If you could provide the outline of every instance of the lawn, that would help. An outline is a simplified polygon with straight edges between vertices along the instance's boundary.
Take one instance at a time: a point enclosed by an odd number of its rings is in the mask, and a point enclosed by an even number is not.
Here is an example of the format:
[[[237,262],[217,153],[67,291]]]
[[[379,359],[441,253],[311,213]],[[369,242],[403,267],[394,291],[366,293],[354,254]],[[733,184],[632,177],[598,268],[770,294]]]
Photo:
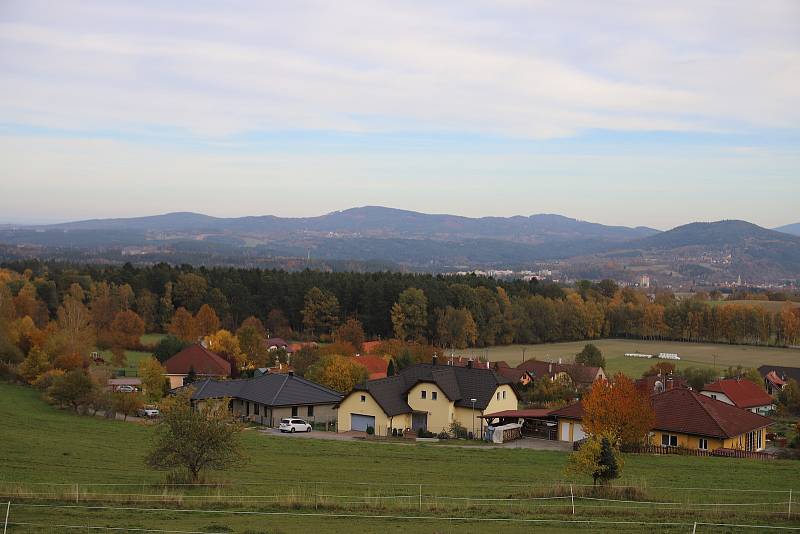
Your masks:
[[[147,351],[125,350],[126,360],[126,364],[124,367],[126,376],[137,376],[139,362],[143,359],[153,355]],[[155,333],[141,335],[140,344],[147,346],[153,346],[166,336],[165,334]],[[112,364],[112,354],[110,350],[104,350],[100,352],[101,357],[108,363],[110,368],[114,370],[119,369]]]
[[[637,377],[657,360],[651,360],[625,357],[624,353],[637,352],[655,354],[660,352],[677,353],[682,359],[677,364],[679,368],[689,366],[712,366],[716,363],[717,368],[739,365],[747,367],[757,367],[763,364],[770,364],[788,366],[800,366],[800,350],[794,349],[737,345],[615,339],[590,340],[601,350],[607,362],[606,371],[612,373],[619,371]],[[530,345],[513,345],[492,347],[487,349],[470,349],[458,352],[463,355],[487,356],[490,361],[505,360],[510,366],[516,366],[522,361],[524,348],[524,359],[536,358],[540,360],[571,361],[588,341]]]
[[[472,517],[587,518],[664,521],[665,514],[680,522],[699,520],[692,510],[643,510],[623,512],[593,508],[604,503],[583,502],[574,517],[563,500],[535,510],[523,507],[545,505],[527,500],[542,488],[564,480],[565,453],[484,447],[469,449],[437,446],[328,441],[266,436],[252,429],[242,437],[248,458],[246,465],[213,476],[230,486],[193,491],[171,491],[151,485],[164,481],[164,474],[147,469],[143,462],[152,431],[152,427],[73,414],[50,407],[32,389],[0,384],[0,475],[1,501],[7,496],[15,503],[11,512],[11,522],[49,523],[183,529],[210,532],[363,532],[530,532],[532,525],[521,523],[487,523],[454,521],[318,517],[314,512],[369,515],[435,515]],[[792,488],[800,492],[800,463],[789,461],[761,461],[673,456],[626,455],[623,476],[617,483],[645,487],[654,498],[686,502],[776,502],[758,509],[769,512],[785,510],[788,493],[771,493]],[[187,509],[213,508],[228,512],[217,514],[168,511],[121,511],[79,508],[91,500],[100,505],[98,492],[154,495],[158,503],[124,496],[129,507],[166,508],[164,493],[180,493],[172,505]],[[720,522],[759,520],[785,524],[785,514],[751,516],[740,509],[712,515]],[[45,491],[54,487],[40,483],[62,483],[61,494],[33,500],[8,493],[23,486],[11,483],[22,483],[30,491]],[[661,490],[661,486],[769,490],[764,492]],[[641,532],[643,525],[593,525],[590,530]],[[231,509],[262,513],[303,513],[312,515],[231,515]],[[542,532],[578,530],[574,525],[547,524]],[[464,497],[513,499],[505,501],[465,504]],[[76,505],[78,509],[30,508],[31,504]],[[42,529],[27,526],[9,532],[58,532],[58,528]],[[269,500],[274,494],[296,496],[278,501]],[[591,483],[589,478],[572,478],[574,484]],[[401,508],[393,508],[389,501],[368,500],[389,497]],[[78,498],[64,499],[72,493],[78,483]],[[103,486],[99,484],[132,484],[128,486]]]

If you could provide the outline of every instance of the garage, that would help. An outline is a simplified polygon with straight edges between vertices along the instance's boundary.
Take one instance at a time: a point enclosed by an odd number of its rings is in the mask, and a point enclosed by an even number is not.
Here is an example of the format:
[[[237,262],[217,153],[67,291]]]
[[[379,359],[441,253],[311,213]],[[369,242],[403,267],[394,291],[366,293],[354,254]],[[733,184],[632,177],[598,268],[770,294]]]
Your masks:
[[[368,426],[375,428],[375,417],[366,415],[356,414],[351,414],[351,430],[358,431],[366,431]]]

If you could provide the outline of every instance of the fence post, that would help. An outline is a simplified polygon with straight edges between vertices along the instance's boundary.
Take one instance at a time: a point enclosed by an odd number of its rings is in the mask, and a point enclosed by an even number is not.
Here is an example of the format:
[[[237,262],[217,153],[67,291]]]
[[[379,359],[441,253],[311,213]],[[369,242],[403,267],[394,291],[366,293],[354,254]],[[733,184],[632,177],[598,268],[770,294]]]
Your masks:
[[[694,522],[692,533],[693,534],[697,533],[696,532],[697,522]]]
[[[314,484],[314,498],[315,510],[319,509],[318,508],[318,486],[316,481]]]
[[[573,490],[573,486],[571,483],[570,485],[570,489],[572,508],[572,515],[575,515],[574,494]]]
[[[8,501],[7,506],[7,511],[5,517],[4,527],[3,534],[6,534],[7,532],[8,521],[9,517],[11,501]]]
[[[422,507],[422,484],[420,484],[419,487],[419,510],[421,513]]]
[[[792,500],[792,490],[790,487],[789,493],[788,510],[787,514],[787,518],[790,519],[791,518]]]
[[[76,483],[75,486],[75,499],[76,505],[79,501],[79,484]]]

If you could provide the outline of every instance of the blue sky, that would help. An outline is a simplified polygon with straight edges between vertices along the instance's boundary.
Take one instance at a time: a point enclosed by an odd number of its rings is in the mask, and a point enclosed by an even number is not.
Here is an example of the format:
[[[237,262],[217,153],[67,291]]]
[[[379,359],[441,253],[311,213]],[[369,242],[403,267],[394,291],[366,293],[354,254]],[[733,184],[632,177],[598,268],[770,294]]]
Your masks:
[[[266,214],[303,217],[366,204],[472,216],[557,213],[596,222],[667,228],[690,221],[742,218],[770,227],[800,221],[800,5],[797,1],[666,2],[553,2],[504,0],[449,2],[142,2],[5,0],[0,9],[0,221],[46,221],[190,211],[226,216]]]

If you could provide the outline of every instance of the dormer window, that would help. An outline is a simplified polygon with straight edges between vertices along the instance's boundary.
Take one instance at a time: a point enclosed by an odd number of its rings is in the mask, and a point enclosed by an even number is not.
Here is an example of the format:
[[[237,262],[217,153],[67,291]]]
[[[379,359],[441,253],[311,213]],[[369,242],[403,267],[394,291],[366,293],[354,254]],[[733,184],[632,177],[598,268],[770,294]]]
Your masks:
[[[431,394],[431,399],[433,400],[437,400],[438,396],[438,392],[434,391],[432,391]]]
[[[427,397],[427,391],[425,390],[421,390],[421,399],[426,399]]]

